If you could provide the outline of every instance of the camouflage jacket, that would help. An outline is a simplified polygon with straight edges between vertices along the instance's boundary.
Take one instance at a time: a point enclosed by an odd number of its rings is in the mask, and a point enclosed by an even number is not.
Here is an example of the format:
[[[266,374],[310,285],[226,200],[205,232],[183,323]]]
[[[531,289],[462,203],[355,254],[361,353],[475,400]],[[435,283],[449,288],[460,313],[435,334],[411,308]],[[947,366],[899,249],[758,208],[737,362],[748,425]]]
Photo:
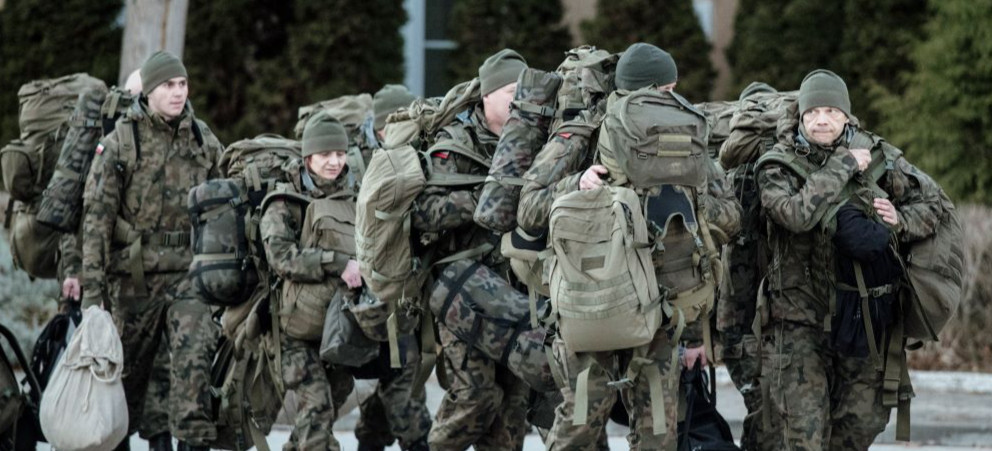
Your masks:
[[[71,277],[79,278],[82,270],[82,250],[81,246],[82,242],[80,235],[69,233],[64,233],[60,235],[59,248],[59,258],[58,275],[59,281]]]
[[[422,244],[432,240],[426,237],[433,235],[441,237],[439,241],[428,243],[440,252],[434,256],[434,261],[459,251],[467,250],[488,242],[495,243],[497,236],[475,223],[473,218],[482,184],[474,186],[460,187],[430,186],[416,198],[412,216],[412,226],[420,232],[427,232],[421,239]],[[480,103],[469,115],[461,117],[458,122],[444,127],[439,131],[434,145],[428,150],[433,172],[484,175],[488,174],[488,168],[471,159],[447,150],[453,147],[472,150],[484,159],[491,159],[500,138],[486,128],[484,112]]]
[[[303,247],[300,242],[306,206],[298,202],[279,198],[277,192],[287,192],[301,194],[312,199],[319,199],[346,189],[350,189],[348,173],[341,173],[335,181],[321,180],[307,173],[302,159],[291,159],[283,167],[290,183],[280,183],[270,196],[276,196],[268,202],[260,223],[260,234],[263,240],[267,261],[272,271],[282,279],[306,283],[319,283],[330,277],[340,276],[344,271],[348,261],[355,257],[314,247],[308,248]]]
[[[518,222],[523,229],[534,235],[543,235],[547,230],[551,206],[556,198],[579,189],[579,180],[582,174],[591,164],[597,140],[599,123],[598,114],[585,112],[580,118],[564,124],[555,131],[549,141],[537,156],[532,167],[524,176],[526,182],[522,190],[518,213]],[[721,246],[738,232],[741,212],[730,185],[721,168],[710,159],[707,187],[700,191],[700,204],[711,227],[718,230],[713,236],[716,245]],[[683,338],[691,347],[702,343],[701,322],[696,322],[683,332]],[[664,257],[660,250],[653,258],[660,281]]]
[[[206,180],[220,176],[217,162],[223,147],[204,122],[195,119],[188,105],[180,117],[171,124],[149,111],[146,102],[135,103],[117,123],[114,131],[100,140],[86,183],[82,226],[83,256],[81,280],[86,290],[84,305],[95,305],[102,300],[106,274],[130,275],[140,270],[146,273],[187,271],[192,258],[189,234],[191,224],[186,204],[188,191]]]
[[[856,184],[865,177],[857,171],[857,163],[842,139],[830,147],[810,144],[795,131],[788,143],[780,141],[770,152],[795,152],[802,164],[809,168],[809,177],[805,179],[780,163],[772,162],[760,166],[756,175],[763,212],[769,221],[769,246],[770,258],[767,280],[770,296],[770,312],[771,318],[819,327],[828,319],[829,303],[833,297],[834,249],[829,230],[820,223],[831,206],[844,201],[844,188],[852,179]],[[906,242],[922,239],[934,233],[940,215],[939,188],[930,177],[900,157],[878,182],[878,186],[883,190],[898,211],[899,223],[894,231],[899,240]],[[871,149],[873,155],[881,151],[882,142]],[[862,191],[858,195],[870,197],[873,193]]]

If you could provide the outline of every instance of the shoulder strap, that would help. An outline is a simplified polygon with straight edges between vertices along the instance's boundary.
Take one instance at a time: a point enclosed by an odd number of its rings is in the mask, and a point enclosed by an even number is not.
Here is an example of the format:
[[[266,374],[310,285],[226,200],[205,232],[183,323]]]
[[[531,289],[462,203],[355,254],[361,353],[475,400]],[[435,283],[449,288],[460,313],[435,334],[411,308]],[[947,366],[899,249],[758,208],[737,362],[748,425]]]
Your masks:
[[[260,211],[264,212],[272,201],[277,200],[284,200],[296,203],[304,206],[309,204],[313,200],[309,197],[289,190],[278,189],[266,195],[263,199],[260,207]]]
[[[782,150],[772,150],[759,157],[755,165],[754,171],[756,175],[765,165],[772,163],[779,164],[789,169],[804,180],[808,178],[810,174],[810,169],[797,161],[801,159],[795,152]]]

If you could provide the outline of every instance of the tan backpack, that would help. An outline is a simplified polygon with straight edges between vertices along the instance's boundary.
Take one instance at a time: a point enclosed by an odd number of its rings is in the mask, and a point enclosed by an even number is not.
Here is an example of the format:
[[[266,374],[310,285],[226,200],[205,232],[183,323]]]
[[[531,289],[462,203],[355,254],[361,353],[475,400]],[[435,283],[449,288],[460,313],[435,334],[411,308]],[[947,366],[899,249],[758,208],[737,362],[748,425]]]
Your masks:
[[[457,116],[469,110],[481,101],[481,84],[478,78],[458,84],[450,90],[441,98],[418,99],[405,108],[401,108],[389,115],[384,131],[386,138],[382,144],[384,149],[393,149],[406,145],[410,145],[419,150],[426,151],[431,145],[438,131],[445,126],[454,122]]]
[[[284,280],[281,304],[278,314],[283,331],[292,338],[309,341],[319,341],[322,336],[328,306],[332,304],[340,305],[343,298],[349,305],[358,293],[348,289],[339,278],[333,277],[318,283],[307,283]],[[300,242],[300,248],[317,248],[350,256],[355,256],[355,224],[356,212],[353,192],[343,191],[324,198],[312,200],[306,208]]]

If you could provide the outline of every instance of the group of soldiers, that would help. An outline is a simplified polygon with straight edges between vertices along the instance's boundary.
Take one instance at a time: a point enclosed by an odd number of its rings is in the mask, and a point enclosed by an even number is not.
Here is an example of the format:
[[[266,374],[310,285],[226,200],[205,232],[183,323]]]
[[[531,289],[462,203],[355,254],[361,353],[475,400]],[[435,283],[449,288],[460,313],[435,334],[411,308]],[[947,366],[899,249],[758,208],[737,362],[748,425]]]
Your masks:
[[[762,335],[739,323],[722,328],[723,358],[746,400],[750,412],[741,443],[748,449],[866,449],[888,422],[889,410],[881,404],[882,375],[860,350],[842,348],[837,327],[824,327],[841,310],[824,279],[842,259],[855,260],[870,270],[873,286],[891,284],[898,275],[885,265],[890,237],[906,243],[933,235],[939,219],[938,186],[903,158],[896,159],[876,186],[853,192],[844,189],[849,181],[862,178],[872,159],[871,141],[853,140],[862,131],[856,124],[844,80],[830,71],[814,70],[801,83],[793,122],[770,152],[798,156],[809,172],[801,177],[777,159],[760,166],[754,177],[769,251]],[[76,244],[65,244],[63,295],[112,310],[124,345],[124,381],[131,426],[157,450],[171,449],[174,436],[181,450],[206,449],[215,440],[209,375],[220,330],[211,319],[212,308],[198,299],[186,273],[192,260],[186,192],[207,180],[223,177],[217,164],[224,147],[188,105],[189,82],[183,62],[167,52],[154,53],[127,86],[139,95],[133,127],[119,127],[101,139],[86,183],[80,257],[69,252]],[[381,379],[373,395],[362,401],[357,435],[362,450],[383,449],[397,439],[402,449],[520,449],[531,427],[527,421],[530,386],[438,323],[439,359],[448,386],[433,419],[415,382],[419,342],[414,336],[401,337],[404,366]],[[552,337],[552,367],[561,376],[562,399],[545,442],[549,449],[607,449],[605,425],[619,394],[630,418],[631,449],[675,449],[680,402],[676,383],[662,384],[663,408],[646,377],[616,385],[633,361],[647,361],[670,380],[684,368],[714,360],[703,345],[702,319],[689,326],[675,343],[672,324],[663,325],[645,349],[574,353],[560,336]],[[486,59],[479,68],[481,100],[437,134],[426,154],[435,173],[487,175],[487,167],[450,149],[459,147],[491,159],[510,114],[525,58],[506,48]],[[331,429],[338,410],[355,385],[347,370],[320,361],[318,344],[281,335],[281,374],[286,389],[296,393],[297,412],[287,449],[339,449]],[[574,191],[599,189],[614,177],[598,157],[595,139],[561,130],[550,130],[549,144],[525,173],[516,217],[521,229],[540,235],[546,229],[553,200]],[[300,284],[332,284],[348,291],[363,287],[362,273],[355,256],[305,246],[300,237],[304,211],[296,204],[278,199],[268,204],[259,226],[268,262],[277,277]],[[337,118],[318,113],[308,120],[302,136],[302,158],[282,166],[288,182],[279,188],[318,199],[353,190],[347,162],[348,132]],[[417,199],[411,215],[412,233],[428,235],[439,259],[495,240],[493,233],[473,220],[479,198],[478,187],[429,186]],[[638,42],[622,53],[615,67],[615,89],[677,92],[678,70],[672,55],[653,45]],[[753,230],[742,229],[739,194],[716,160],[711,160],[698,201],[719,246]],[[375,131],[382,140],[388,114],[416,100],[405,88],[391,84],[374,95]],[[474,259],[515,284],[508,262],[497,247]],[[875,343],[882,343],[894,296],[880,293]],[[603,108],[590,108],[562,126],[598,129]],[[855,199],[839,212],[835,229],[817,227],[826,210],[844,197]],[[659,280],[664,280],[664,246],[654,248],[652,257]],[[587,387],[582,401],[584,422],[576,421],[577,384]],[[138,236],[137,245],[120,246],[126,236]],[[137,251],[142,265],[130,265]],[[859,250],[875,249],[869,257]]]

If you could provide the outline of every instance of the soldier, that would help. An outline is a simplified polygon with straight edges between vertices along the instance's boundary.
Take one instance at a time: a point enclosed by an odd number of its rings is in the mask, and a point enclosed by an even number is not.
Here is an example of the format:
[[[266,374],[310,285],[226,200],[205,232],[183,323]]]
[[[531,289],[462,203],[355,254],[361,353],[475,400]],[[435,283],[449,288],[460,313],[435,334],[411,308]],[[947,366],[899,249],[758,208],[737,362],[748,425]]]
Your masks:
[[[780,122],[778,129],[787,132],[777,145],[758,161],[757,178],[763,212],[769,219],[770,260],[767,281],[770,320],[763,331],[762,384],[769,384],[770,398],[763,400],[781,430],[773,448],[804,450],[835,449],[867,449],[888,422],[889,409],[882,406],[883,375],[869,359],[847,355],[835,349],[830,340],[834,309],[843,310],[832,277],[839,259],[827,210],[851,198],[868,207],[868,214],[880,221],[903,243],[933,235],[939,219],[938,186],[903,158],[896,159],[872,188],[867,173],[872,157],[868,146],[879,152],[885,144],[853,124],[847,86],[839,76],[827,70],[814,70],[803,79],[799,93],[798,110]]]
[[[460,450],[473,446],[476,450],[495,449],[521,449],[527,432],[526,411],[527,385],[495,362],[439,325],[438,333],[443,349],[443,368],[449,383],[429,436],[430,448]],[[455,123],[445,127],[438,133],[436,143],[428,150],[435,172],[487,175],[488,168],[447,149],[461,149],[474,152],[483,158],[492,158],[504,124],[508,118],[518,76],[527,66],[525,60],[513,50],[505,49],[486,59],[479,69],[482,102],[459,116]],[[430,245],[439,251],[438,259],[463,251],[495,243],[498,237],[473,222],[480,185],[472,189],[454,189],[443,187],[430,187],[418,197],[412,217],[412,227],[429,234],[443,233],[440,240]],[[484,265],[495,267],[501,265],[497,273],[508,274],[509,269],[497,250],[478,257]]]
[[[556,336],[554,342],[555,365],[568,379],[566,386],[561,387],[564,401],[556,410],[555,422],[547,440],[548,449],[594,449],[602,440],[603,430],[616,399],[616,390],[607,386],[613,376],[623,373],[621,362],[628,363],[631,358],[631,350],[590,353],[577,353],[569,351],[560,336]],[[522,191],[518,217],[521,227],[531,232],[547,230],[547,214],[555,198],[576,190],[590,190],[602,186],[610,171],[605,166],[591,163],[592,153],[589,147],[589,138],[602,119],[602,109],[594,108],[573,121],[562,124],[569,132],[556,131],[554,139],[562,139],[562,152],[541,151],[525,177],[527,181]],[[650,396],[647,381],[640,377],[633,381],[635,387],[623,389],[623,398],[631,419],[631,429],[628,440],[632,449],[676,449],[677,387],[669,383],[663,393],[667,432],[658,436],[653,434]],[[651,86],[661,91],[673,91],[677,81],[677,69],[674,61],[668,53],[650,44],[639,43],[627,48],[618,62],[616,73],[617,89],[634,90]],[[740,211],[722,171],[711,161],[706,192],[699,197],[709,222],[726,236],[734,235],[738,226]],[[649,346],[647,357],[658,367],[664,378],[679,374],[681,368],[670,368],[672,352],[677,352],[678,343],[670,343],[669,328],[662,326]],[[595,364],[588,378],[588,418],[585,425],[573,425],[578,369],[588,367],[593,360]],[[706,358],[699,324],[708,319],[702,318],[682,335],[687,348],[684,363],[691,367],[698,358],[705,364]],[[659,249],[653,257],[660,281],[664,253]]]
[[[187,100],[188,84],[186,69],[178,58],[167,52],[156,52],[141,66],[142,96],[97,147],[84,194],[82,283],[84,308],[93,305],[110,306],[124,346],[123,381],[129,407],[130,429],[138,428],[156,352],[165,339],[171,358],[169,397],[169,431],[180,440],[179,449],[204,449],[217,435],[210,417],[209,373],[219,330],[211,320],[210,307],[196,299],[186,275],[192,256],[189,239],[191,226],[185,203],[185,192],[219,173],[216,162],[223,147],[203,122],[196,119]]]
[[[728,170],[735,194],[742,207],[741,231],[736,240],[727,244],[724,251],[725,274],[716,310],[716,323],[723,346],[722,359],[735,386],[741,394],[748,412],[744,419],[741,447],[747,450],[775,450],[769,437],[774,437],[773,432],[764,430],[764,421],[759,417],[762,397],[759,383],[760,367],[758,348],[760,341],[752,331],[759,285],[767,266],[765,223],[760,214],[760,205],[753,171],[754,159],[741,162],[739,158],[728,158],[732,155],[761,155],[775,143],[773,125],[767,137],[755,131],[753,127],[740,130],[733,128],[720,150],[722,165]],[[747,86],[740,94],[740,103],[753,94],[778,92],[766,83],[755,82]],[[740,112],[736,112],[731,124],[744,122]]]
[[[414,336],[400,337],[407,355],[401,370],[387,370],[379,376],[375,391],[359,403],[360,416],[355,428],[355,435],[359,442],[359,451],[381,451],[398,439],[403,450],[428,450],[427,435],[431,427],[431,416],[426,406],[426,393],[422,390],[413,390],[420,357]],[[417,98],[401,85],[389,84],[375,93],[373,102],[375,119],[374,128],[380,142],[385,139],[384,129],[387,116],[398,109],[409,105]],[[380,359],[388,360],[388,342],[380,347]]]
[[[282,377],[286,389],[296,392],[298,405],[294,428],[289,441],[284,446],[284,450],[339,450],[339,444],[331,431],[338,409],[353,389],[353,378],[340,367],[325,368],[319,356],[319,341],[310,341],[293,338],[283,331],[281,338]],[[276,197],[264,210],[260,226],[267,259],[273,271],[283,280],[298,283],[301,289],[292,293],[301,294],[310,288],[320,289],[328,285],[337,290],[360,289],[363,284],[356,260],[351,256],[317,247],[304,247],[300,240],[304,218],[304,209],[300,204]],[[325,113],[318,113],[308,121],[303,133],[302,160],[289,160],[283,167],[289,183],[278,185],[277,191],[298,193],[313,199],[320,199],[352,189],[347,176],[346,154],[348,146],[347,132],[340,122]],[[283,305],[297,301],[284,298]]]

